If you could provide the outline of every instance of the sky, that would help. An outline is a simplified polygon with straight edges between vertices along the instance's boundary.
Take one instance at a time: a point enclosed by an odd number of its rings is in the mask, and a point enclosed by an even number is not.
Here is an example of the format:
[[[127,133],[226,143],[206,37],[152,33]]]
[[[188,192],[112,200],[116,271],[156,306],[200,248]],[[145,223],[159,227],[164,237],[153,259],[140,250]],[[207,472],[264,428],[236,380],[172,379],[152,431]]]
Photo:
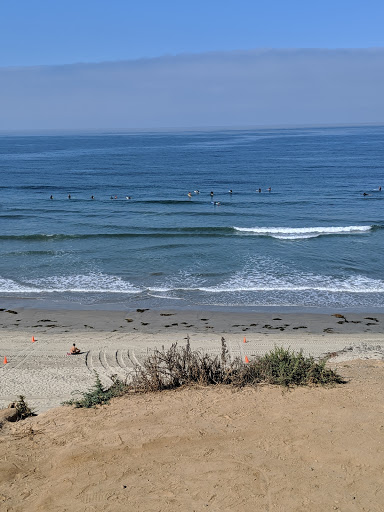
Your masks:
[[[382,99],[384,58],[384,1],[339,0],[316,2],[297,0],[209,0],[192,2],[168,0],[108,0],[0,0],[0,130],[37,129],[91,129],[292,124],[316,124],[384,122],[384,108]]]

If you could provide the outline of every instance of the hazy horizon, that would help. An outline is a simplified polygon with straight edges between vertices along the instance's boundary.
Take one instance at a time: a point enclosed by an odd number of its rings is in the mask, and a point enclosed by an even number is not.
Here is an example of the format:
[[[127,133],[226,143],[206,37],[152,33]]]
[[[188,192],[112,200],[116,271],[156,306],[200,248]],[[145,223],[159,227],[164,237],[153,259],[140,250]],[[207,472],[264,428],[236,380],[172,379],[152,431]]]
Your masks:
[[[37,66],[0,67],[0,132],[57,130],[68,131],[113,131],[201,129],[243,127],[251,128],[332,125],[384,124],[384,102],[381,94],[384,89],[384,48],[348,49],[304,49],[263,49],[198,53],[120,61]]]

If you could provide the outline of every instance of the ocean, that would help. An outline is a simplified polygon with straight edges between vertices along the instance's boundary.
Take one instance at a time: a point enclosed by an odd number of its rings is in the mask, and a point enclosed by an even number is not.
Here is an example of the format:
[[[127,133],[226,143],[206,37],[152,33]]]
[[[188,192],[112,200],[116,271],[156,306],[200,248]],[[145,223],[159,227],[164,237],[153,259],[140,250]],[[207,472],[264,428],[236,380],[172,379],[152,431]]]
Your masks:
[[[379,126],[219,130],[204,131],[46,135],[0,135],[0,300],[3,305],[19,299],[34,307],[125,309],[141,307],[163,309],[176,308],[254,310],[287,308],[302,311],[352,310],[384,311],[384,127]]]

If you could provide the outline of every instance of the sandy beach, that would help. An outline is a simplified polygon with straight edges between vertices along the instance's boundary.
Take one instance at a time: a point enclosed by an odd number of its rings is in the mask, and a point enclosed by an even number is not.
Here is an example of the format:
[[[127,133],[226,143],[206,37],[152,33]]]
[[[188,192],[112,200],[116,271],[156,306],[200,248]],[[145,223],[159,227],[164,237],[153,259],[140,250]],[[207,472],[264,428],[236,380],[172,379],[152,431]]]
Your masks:
[[[381,511],[384,500],[382,481],[383,468],[384,315],[356,314],[296,314],[137,310],[133,311],[101,311],[12,309],[1,308],[1,361],[6,357],[8,362],[0,367],[0,406],[5,407],[21,393],[39,415],[17,423],[5,422],[0,430],[0,508],[7,512],[92,512],[134,510],[145,512],[186,510],[296,512],[338,510],[346,512]],[[330,363],[344,378],[347,383],[331,388],[307,388],[287,390],[274,386],[262,386],[237,390],[223,387],[187,389],[115,399],[109,406],[87,410],[58,406],[76,390],[85,391],[94,384],[94,369],[107,386],[112,375],[128,379],[134,367],[156,348],[185,343],[189,335],[192,347],[213,354],[219,353],[221,336],[225,337],[231,357],[252,358],[279,345],[316,356],[334,353]],[[66,355],[74,342],[83,352],[75,357]]]
[[[356,314],[321,314],[210,312],[206,311],[162,311],[139,309],[132,311],[103,311],[12,309],[3,308],[0,312],[1,337],[0,350],[0,362],[6,357],[8,362],[0,367],[0,406],[5,407],[20,394],[24,395],[30,404],[38,413],[59,405],[71,397],[73,392],[87,390],[94,383],[94,370],[98,372],[104,384],[109,385],[111,374],[123,379],[129,377],[135,365],[140,363],[155,348],[167,347],[176,342],[182,344],[190,337],[192,347],[213,354],[219,354],[221,337],[225,336],[231,357],[251,358],[273,349],[275,345],[287,347],[318,357],[334,352],[345,351],[337,358],[382,358],[384,351],[384,315]],[[83,352],[77,356],[68,356],[67,353],[74,342]]]

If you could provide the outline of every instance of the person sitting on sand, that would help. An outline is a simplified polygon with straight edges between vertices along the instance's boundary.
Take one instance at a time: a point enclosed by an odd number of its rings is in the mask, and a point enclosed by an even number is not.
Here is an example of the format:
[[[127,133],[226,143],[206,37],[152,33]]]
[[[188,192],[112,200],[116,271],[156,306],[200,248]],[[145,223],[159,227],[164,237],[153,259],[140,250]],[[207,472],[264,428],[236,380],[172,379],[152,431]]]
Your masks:
[[[70,354],[72,355],[79,354],[81,352],[79,348],[77,348],[75,344],[74,342],[70,350]]]

